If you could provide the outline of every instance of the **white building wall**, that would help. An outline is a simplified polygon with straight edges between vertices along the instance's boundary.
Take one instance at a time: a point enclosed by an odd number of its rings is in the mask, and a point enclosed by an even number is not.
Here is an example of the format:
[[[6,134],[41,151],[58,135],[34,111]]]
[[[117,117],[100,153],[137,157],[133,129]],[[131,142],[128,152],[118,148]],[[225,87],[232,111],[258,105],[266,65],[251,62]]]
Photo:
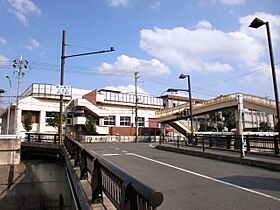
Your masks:
[[[116,126],[120,126],[120,117],[122,116],[126,116],[130,117],[131,121],[131,122],[134,126],[135,122],[135,108],[130,106],[122,107],[124,106],[111,106],[105,105],[107,106],[100,106],[98,107],[107,110],[108,117],[109,116],[115,116],[116,124]],[[138,109],[138,117],[144,117],[145,123],[145,127],[149,127],[149,118],[155,118],[155,114],[156,110],[143,109],[142,110],[140,106]],[[100,125],[103,126],[104,126],[104,120],[102,117],[100,120]]]

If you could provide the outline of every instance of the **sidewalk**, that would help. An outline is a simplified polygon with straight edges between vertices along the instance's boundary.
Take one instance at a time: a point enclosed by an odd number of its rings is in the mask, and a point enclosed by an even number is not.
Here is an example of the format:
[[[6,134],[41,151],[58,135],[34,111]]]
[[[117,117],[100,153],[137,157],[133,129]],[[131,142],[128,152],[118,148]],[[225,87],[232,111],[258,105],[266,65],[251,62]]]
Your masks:
[[[268,169],[276,171],[280,171],[280,158],[279,156],[275,157],[263,155],[251,154],[245,154],[245,157],[243,158],[240,157],[240,153],[238,152],[215,149],[213,149],[205,148],[205,151],[203,152],[202,148],[187,146],[180,145],[179,149],[178,147],[177,149],[177,145],[164,143],[165,144],[157,145],[156,148],[159,149],[172,152],[176,152],[188,155],[203,157],[213,159],[230,162],[248,165],[251,166],[259,167]]]

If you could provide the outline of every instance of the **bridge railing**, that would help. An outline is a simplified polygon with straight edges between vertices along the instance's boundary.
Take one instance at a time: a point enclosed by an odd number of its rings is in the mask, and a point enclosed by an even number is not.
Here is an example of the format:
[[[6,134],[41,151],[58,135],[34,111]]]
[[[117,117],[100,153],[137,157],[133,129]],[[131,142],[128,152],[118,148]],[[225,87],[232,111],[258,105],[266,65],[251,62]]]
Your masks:
[[[160,143],[167,143],[172,144],[178,148],[181,146],[192,146],[202,148],[204,152],[206,148],[207,149],[219,149],[231,151],[238,151],[242,148],[240,147],[241,143],[241,135],[226,135],[204,134],[195,134],[192,140],[191,136],[185,137],[177,136],[179,137],[168,137],[166,136],[162,137]],[[280,142],[278,136],[268,136],[248,135],[244,135],[244,140],[245,148],[246,152],[263,153],[269,153],[277,155],[279,154],[279,150]]]
[[[25,136],[25,141],[28,142],[35,142],[39,143],[41,142],[48,143],[52,143],[57,144],[59,140],[58,141],[59,135],[59,134],[40,133],[26,133]]]
[[[90,179],[92,195],[92,202],[95,203],[102,202],[103,198],[103,193],[105,193],[115,207],[120,210],[153,210],[160,206],[163,201],[163,197],[162,193],[156,191],[125,172],[121,169],[101,157],[78,142],[71,139],[65,136],[64,144],[69,154],[74,161],[74,165],[80,167],[80,179]]]
[[[201,103],[193,105],[193,111],[212,106],[223,103],[234,101],[237,103],[237,99],[236,99],[238,94],[242,94],[244,98],[244,100],[253,103],[261,105],[266,107],[273,108],[275,107],[275,102],[272,100],[252,95],[239,93],[234,93],[232,94],[219,96],[219,97],[205,101]],[[161,110],[156,112],[156,117],[157,119],[169,117],[181,112],[188,108],[188,104],[187,103],[175,107],[163,109]]]

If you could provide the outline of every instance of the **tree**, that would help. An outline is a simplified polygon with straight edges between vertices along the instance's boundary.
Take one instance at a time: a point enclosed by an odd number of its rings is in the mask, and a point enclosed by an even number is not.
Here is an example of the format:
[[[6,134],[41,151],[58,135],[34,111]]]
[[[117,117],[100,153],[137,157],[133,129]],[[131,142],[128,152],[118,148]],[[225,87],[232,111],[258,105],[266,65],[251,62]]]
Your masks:
[[[92,115],[88,115],[86,119],[86,121],[85,126],[88,133],[92,134],[96,132],[96,125],[94,119]]]
[[[226,127],[227,127],[229,131],[234,128],[236,128],[236,124],[235,119],[234,109],[227,109],[222,112],[222,116],[225,118],[224,122]]]
[[[25,116],[23,121],[22,122],[23,126],[27,133],[28,132],[32,129],[32,123],[33,125],[32,120],[32,114],[31,112],[27,112]]]
[[[59,113],[54,113],[53,112],[52,117],[48,118],[47,121],[48,125],[53,127],[57,129],[59,128],[60,122],[60,117]],[[66,118],[63,114],[62,122],[64,123],[66,119]]]
[[[200,122],[200,126],[199,131],[203,132],[206,131],[207,131],[207,123],[205,122]]]
[[[261,122],[259,125],[259,129],[261,132],[265,132],[272,131],[272,129],[268,124],[267,122]]]

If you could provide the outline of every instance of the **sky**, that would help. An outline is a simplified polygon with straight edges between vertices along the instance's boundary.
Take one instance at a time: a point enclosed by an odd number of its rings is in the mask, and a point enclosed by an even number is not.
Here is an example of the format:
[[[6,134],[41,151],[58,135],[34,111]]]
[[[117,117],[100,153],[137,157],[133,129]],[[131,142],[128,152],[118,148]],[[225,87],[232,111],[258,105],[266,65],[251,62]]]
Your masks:
[[[93,90],[102,88],[134,92],[134,72],[138,71],[141,78],[138,81],[139,92],[156,96],[160,96],[169,88],[188,89],[187,80],[178,80],[180,73],[190,74],[193,98],[209,99],[217,96],[240,92],[274,99],[274,94],[265,26],[255,29],[247,27],[255,17],[269,22],[271,31],[274,59],[278,70],[280,61],[280,5],[278,0],[199,0],[195,1],[173,0],[88,0],[81,1],[67,0],[0,0],[0,88],[7,91],[4,95],[8,95],[9,85],[7,75],[12,79],[12,95],[16,95],[17,89],[17,76],[13,67],[13,60],[19,59],[22,54],[24,60],[29,61],[20,85],[21,93],[33,83],[60,84],[60,71],[62,31],[66,30],[66,55],[106,50],[113,46],[117,51],[113,52],[71,58],[67,58],[65,62],[65,71],[64,84],[77,88]],[[277,77],[280,78],[280,72],[277,71]]]

